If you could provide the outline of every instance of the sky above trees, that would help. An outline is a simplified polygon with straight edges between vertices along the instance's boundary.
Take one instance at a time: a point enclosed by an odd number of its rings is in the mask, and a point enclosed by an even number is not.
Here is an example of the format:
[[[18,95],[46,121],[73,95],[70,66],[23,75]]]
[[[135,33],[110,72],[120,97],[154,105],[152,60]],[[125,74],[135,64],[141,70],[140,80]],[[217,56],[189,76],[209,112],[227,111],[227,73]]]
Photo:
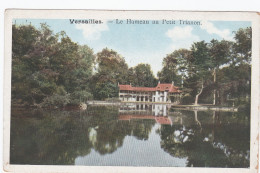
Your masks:
[[[92,48],[93,48],[94,53],[98,53],[105,47],[115,50],[124,57],[127,64],[131,67],[133,67],[140,63],[149,63],[154,74],[156,77],[158,71],[162,69],[162,59],[175,50],[182,48],[186,48],[189,49],[193,42],[204,41],[209,42],[213,39],[219,40],[223,39],[233,41],[235,33],[239,28],[251,27],[251,22],[243,21],[201,21],[201,25],[180,25],[177,21],[175,25],[155,24],[148,24],[144,25],[138,24],[124,24],[120,25],[113,23],[105,23],[100,25],[82,24],[70,24],[69,19],[14,19],[13,24],[31,24],[38,28],[39,28],[41,23],[46,23],[55,34],[63,30],[71,39],[73,41],[81,45],[85,44]]]

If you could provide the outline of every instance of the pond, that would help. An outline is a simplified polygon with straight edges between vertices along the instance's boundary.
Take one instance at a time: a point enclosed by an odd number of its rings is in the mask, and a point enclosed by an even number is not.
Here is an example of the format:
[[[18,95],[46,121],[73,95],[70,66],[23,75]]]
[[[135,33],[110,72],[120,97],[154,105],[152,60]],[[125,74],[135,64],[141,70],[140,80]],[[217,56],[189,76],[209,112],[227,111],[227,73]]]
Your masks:
[[[138,166],[183,167],[239,167],[248,168],[250,164],[250,112],[226,112],[204,111],[191,111],[174,109],[165,105],[144,105],[132,104],[134,105],[114,106],[88,106],[86,110],[33,110],[12,108],[11,119],[10,164],[17,164],[44,165],[76,165],[99,166]]]

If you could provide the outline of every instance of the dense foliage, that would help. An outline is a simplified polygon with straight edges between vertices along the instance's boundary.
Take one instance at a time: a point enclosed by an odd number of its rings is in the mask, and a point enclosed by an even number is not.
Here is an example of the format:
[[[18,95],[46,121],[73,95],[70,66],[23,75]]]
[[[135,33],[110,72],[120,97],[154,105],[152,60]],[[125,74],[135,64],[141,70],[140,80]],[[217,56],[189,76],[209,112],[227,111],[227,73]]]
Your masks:
[[[69,104],[77,104],[82,101],[92,98],[89,88],[89,82],[93,73],[92,71],[95,58],[92,49],[85,45],[81,46],[75,43],[63,32],[54,35],[47,25],[42,24],[40,29],[38,30],[34,27],[30,25],[26,26],[17,26],[13,25],[12,50],[12,102],[26,105],[43,106],[63,106]]]
[[[218,105],[232,105],[234,101],[236,105],[248,104],[250,99],[251,73],[251,53],[252,31],[250,27],[245,29],[240,29],[235,33],[234,42],[223,40],[219,41],[213,39],[208,43],[204,41],[194,42],[191,46],[190,50],[184,49],[175,50],[174,52],[166,56],[163,60],[163,68],[158,74],[159,79],[164,82],[174,81],[179,86],[181,86],[183,93],[182,103],[192,104],[191,103],[199,104],[197,102]]]
[[[138,64],[137,66],[129,68],[124,58],[115,51],[105,48],[100,52],[95,55],[92,49],[85,45],[80,45],[74,42],[68,37],[64,31],[57,33],[53,33],[46,24],[42,24],[40,28],[38,29],[31,25],[13,25],[12,50],[12,105],[23,105],[51,107],[62,107],[66,105],[77,105],[90,99],[104,100],[118,97],[118,84],[131,84],[134,86],[155,87],[159,79],[163,83],[170,83],[174,81],[176,86],[179,86],[182,91],[182,104],[201,103],[208,103],[218,105],[230,105],[233,101],[237,105],[248,103],[250,99],[251,73],[251,47],[252,33],[251,28],[239,29],[235,34],[234,41],[218,40],[212,40],[208,43],[204,41],[194,42],[189,49],[179,49],[167,55],[163,60],[163,65],[162,70],[158,72],[158,79],[155,78],[149,64]]]

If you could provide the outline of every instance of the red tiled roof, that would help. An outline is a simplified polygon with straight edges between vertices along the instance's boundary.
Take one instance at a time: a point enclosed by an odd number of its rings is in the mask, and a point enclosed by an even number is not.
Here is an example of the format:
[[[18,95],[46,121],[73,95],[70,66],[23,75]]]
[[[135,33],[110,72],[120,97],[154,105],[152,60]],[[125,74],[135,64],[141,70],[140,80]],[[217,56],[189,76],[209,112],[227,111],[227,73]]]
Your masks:
[[[147,87],[132,87],[134,91],[156,91],[155,88]]]
[[[172,85],[174,84],[161,84],[159,83],[156,88],[156,90],[161,91],[177,92],[178,92],[177,89],[178,88]]]
[[[163,84],[157,83],[159,84],[155,87],[133,87],[130,85],[119,85],[119,90],[130,91],[168,91],[172,93],[177,92],[181,92],[179,89],[178,91],[178,87],[177,87],[172,84]]]
[[[119,85],[119,89],[121,90],[130,91],[156,91],[155,88],[147,87],[133,87],[130,85]]]
[[[119,85],[119,89],[122,90],[127,90],[125,91],[132,90],[132,86],[130,85]]]
[[[172,122],[171,119],[167,117],[155,117],[156,122],[160,124],[170,124],[171,126]]]

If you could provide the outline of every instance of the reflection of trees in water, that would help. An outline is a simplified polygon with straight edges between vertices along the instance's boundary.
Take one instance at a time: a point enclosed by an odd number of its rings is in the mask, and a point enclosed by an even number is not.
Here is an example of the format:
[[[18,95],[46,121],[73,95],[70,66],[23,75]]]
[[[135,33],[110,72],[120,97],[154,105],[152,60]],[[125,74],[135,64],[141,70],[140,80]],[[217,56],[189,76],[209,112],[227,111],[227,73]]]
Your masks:
[[[153,120],[131,120],[131,124],[132,136],[135,136],[137,139],[142,140],[148,140],[150,132],[151,132],[153,125],[154,127],[155,121]]]
[[[176,123],[172,126],[162,126],[159,132],[161,139],[161,147],[172,156],[182,158],[187,158],[187,166],[204,167],[249,167],[249,148],[250,144],[249,131],[250,131],[248,123],[243,121],[244,117],[240,117],[227,115],[221,116],[219,112],[212,112],[211,121],[207,118],[211,115],[204,115],[199,112],[193,111],[194,115],[193,124],[191,123],[191,119],[184,116],[180,118],[175,117],[175,119],[179,119],[183,120],[182,125]],[[190,116],[192,116],[190,111]]]
[[[117,148],[122,147],[125,136],[135,136],[137,139],[142,140],[147,140],[154,124],[154,122],[150,120],[132,120],[130,121],[112,121],[108,122],[104,125],[100,126],[94,130],[96,132],[92,133],[96,136],[91,138],[94,149],[101,154],[104,154],[111,153],[117,150]]]
[[[245,167],[249,167],[250,153],[250,124],[248,116],[249,115],[244,112],[239,113],[241,114],[237,114],[233,113],[225,119],[223,119],[219,112],[215,112],[215,118],[216,124],[214,134],[214,141],[212,141],[212,144],[214,148],[219,149],[225,154],[228,159],[230,167],[241,167],[241,165]]]
[[[114,152],[117,148],[122,146],[125,135],[126,135],[125,131],[121,131],[119,130],[118,123],[115,121],[110,121],[102,125],[97,126],[95,135],[96,135],[95,139],[97,140],[93,141],[92,140],[93,148],[101,154],[105,154]]]
[[[101,154],[107,154],[115,151],[122,146],[126,136],[132,136],[140,140],[147,140],[155,123],[153,119],[135,119],[118,121],[118,108],[98,108],[88,108],[88,111],[82,112],[52,111],[35,112],[38,116],[26,114],[22,111],[14,112],[15,116],[12,116],[11,129],[11,158],[11,164],[74,164],[75,158],[79,156],[84,156],[89,154],[92,148]],[[195,113],[191,111],[182,111],[172,113],[172,119],[173,125],[162,125],[157,131],[161,138],[161,147],[168,153],[175,157],[187,158],[187,166],[230,167],[249,167],[250,126],[249,125],[250,119],[247,114],[230,114],[214,112],[209,113],[199,112]]]
[[[39,111],[35,112],[22,110],[24,111],[13,112],[15,116],[12,116],[11,129],[11,151],[10,153],[11,163],[28,164],[74,164],[76,157],[89,154],[93,145],[90,140],[89,135],[91,128],[102,125],[117,119],[117,108],[92,108],[89,112],[69,111]],[[97,144],[96,144],[101,153],[103,152],[101,147]],[[106,114],[103,114],[105,110]],[[93,118],[94,114],[96,118]]]
[[[196,110],[194,111],[195,121],[196,122],[198,126],[199,124],[200,130],[202,130],[201,123],[198,119],[198,114]]]
[[[11,143],[10,162],[14,164],[16,163],[23,164],[74,164],[75,158],[79,155],[85,155],[89,153],[91,148],[91,144],[86,136],[88,133],[88,127],[84,127],[79,120],[78,117],[75,117],[67,112],[44,112],[43,114],[44,116],[40,118],[28,118],[25,116],[18,117],[21,115],[12,118],[11,125]]]
[[[118,108],[103,108],[91,108],[89,112],[65,111],[59,111],[49,112],[51,111],[36,112],[38,115],[30,115],[30,113],[23,111],[15,112],[15,116],[12,116],[11,129],[11,149],[10,156],[11,164],[74,164],[76,157],[88,155],[93,147],[100,154],[112,153],[122,146],[125,136],[134,136],[140,140],[147,140],[153,126],[156,122],[149,120],[118,121]]]

